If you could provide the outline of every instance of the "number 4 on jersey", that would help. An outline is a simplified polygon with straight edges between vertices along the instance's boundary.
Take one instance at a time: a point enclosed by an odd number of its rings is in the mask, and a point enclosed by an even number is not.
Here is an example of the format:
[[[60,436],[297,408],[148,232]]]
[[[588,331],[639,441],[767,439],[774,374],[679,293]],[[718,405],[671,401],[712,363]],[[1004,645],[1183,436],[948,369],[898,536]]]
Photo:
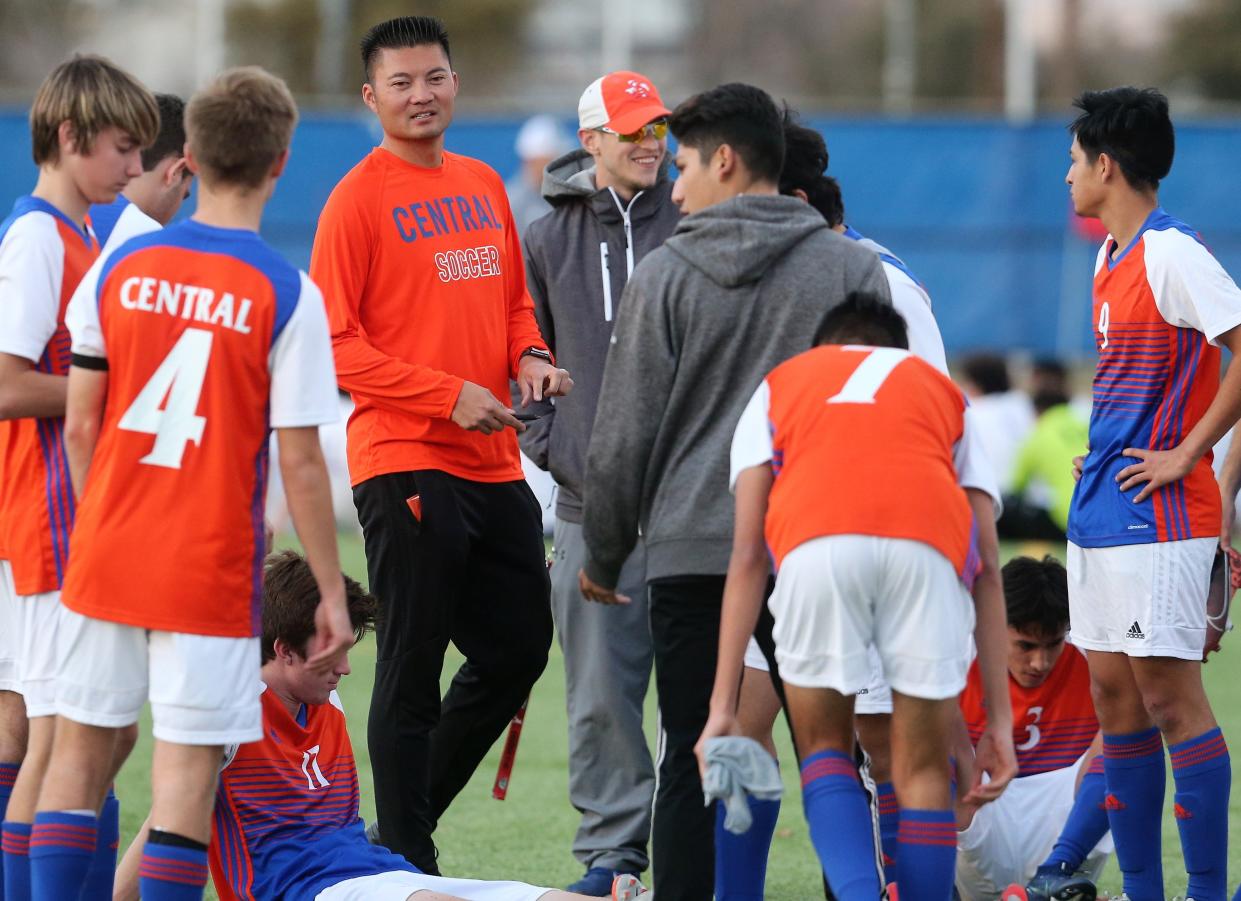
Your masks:
[[[213,332],[203,329],[187,328],[120,419],[119,429],[156,435],[153,449],[139,462],[174,469],[180,469],[187,442],[201,443],[207,419],[196,414],[212,346]]]

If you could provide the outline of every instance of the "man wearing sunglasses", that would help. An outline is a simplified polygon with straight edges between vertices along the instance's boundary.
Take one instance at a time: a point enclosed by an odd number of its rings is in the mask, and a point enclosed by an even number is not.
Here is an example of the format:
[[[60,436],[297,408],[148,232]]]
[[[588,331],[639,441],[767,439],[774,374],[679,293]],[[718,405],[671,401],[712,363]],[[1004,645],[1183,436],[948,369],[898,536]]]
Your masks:
[[[672,199],[666,154],[667,111],[651,81],[639,73],[619,71],[594,80],[579,101],[579,148],[552,162],[546,169],[542,193],[554,210],[530,225],[523,239],[528,285],[540,327],[559,363],[575,373],[576,387],[572,395],[531,405],[540,416],[519,437],[523,451],[539,466],[552,474],[558,485],[552,578],[552,607],[565,664],[570,750],[570,800],[582,816],[572,849],[587,873],[569,889],[589,895],[608,895],[614,872],[639,873],[647,868],[654,769],[642,728],[643,701],[651,673],[652,649],[646,602],[644,552],[640,541],[621,568],[619,587],[633,602],[627,605],[604,605],[584,601],[576,579],[585,555],[581,526],[585,459],[612,329],[630,273],[637,262],[671,235],[681,215]]]

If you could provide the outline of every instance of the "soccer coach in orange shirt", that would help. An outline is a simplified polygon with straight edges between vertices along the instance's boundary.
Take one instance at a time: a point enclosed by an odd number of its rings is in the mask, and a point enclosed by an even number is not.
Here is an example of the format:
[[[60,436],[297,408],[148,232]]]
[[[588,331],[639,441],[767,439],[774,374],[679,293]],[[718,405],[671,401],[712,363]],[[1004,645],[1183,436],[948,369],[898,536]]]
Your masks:
[[[500,177],[488,165],[443,150],[458,85],[443,24],[430,17],[402,17],[378,24],[361,41],[366,80],[361,95],[384,129],[383,141],[337,184],[320,217],[312,255],[311,274],[325,295],[339,383],[357,404],[348,426],[348,454],[355,501],[364,535],[371,591],[381,600],[376,671],[368,736],[381,841],[425,872],[437,874],[432,834],[438,819],[522,703],[546,664],[552,633],[540,507],[522,475],[516,433],[525,427],[505,404],[510,377],[518,381],[524,402],[567,393],[573,384],[566,370],[556,368],[535,320],[525,283],[519,241]],[[449,640],[467,657],[441,702],[438,680]]]

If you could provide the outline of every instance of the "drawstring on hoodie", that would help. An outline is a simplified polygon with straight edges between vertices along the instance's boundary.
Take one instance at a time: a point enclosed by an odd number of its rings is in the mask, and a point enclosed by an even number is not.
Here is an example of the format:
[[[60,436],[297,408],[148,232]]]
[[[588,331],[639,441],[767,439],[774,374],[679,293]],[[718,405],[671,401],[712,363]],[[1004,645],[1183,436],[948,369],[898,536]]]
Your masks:
[[[626,282],[632,274],[634,267],[634,253],[632,239],[632,226],[630,214],[633,205],[644,192],[638,191],[627,205],[623,204],[613,188],[609,187],[609,192],[622,216],[625,238],[626,264]],[[601,277],[604,300],[604,321],[612,321],[613,311],[608,244],[603,240],[600,244]]]

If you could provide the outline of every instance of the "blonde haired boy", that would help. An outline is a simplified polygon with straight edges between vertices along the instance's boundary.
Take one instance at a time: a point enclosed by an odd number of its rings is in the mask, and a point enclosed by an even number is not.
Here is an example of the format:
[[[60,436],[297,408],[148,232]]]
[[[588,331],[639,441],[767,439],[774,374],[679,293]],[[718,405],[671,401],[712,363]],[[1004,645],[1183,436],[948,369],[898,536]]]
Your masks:
[[[140,150],[154,140],[159,118],[153,96],[131,76],[101,57],[77,56],[57,67],[40,86],[30,112],[33,158],[40,171],[33,192],[17,199],[9,216],[0,225],[0,810],[7,810],[3,827],[6,897],[18,901],[28,898],[28,846],[37,793],[52,740],[59,599],[75,509],[63,445],[69,339],[63,318],[69,298],[100,249],[86,222],[91,203],[109,203],[141,171]],[[107,861],[111,847],[100,847],[99,880],[112,878]],[[109,820],[115,833],[115,808]]]
[[[127,241],[89,275],[68,311],[73,357],[67,403],[66,450],[80,505],[65,583],[56,701],[58,729],[31,841],[35,901],[79,897],[86,865],[81,852],[95,828],[91,805],[110,775],[102,764],[114,732],[136,722],[143,703],[150,700],[153,718],[152,825],[141,862],[141,894],[147,900],[202,898],[217,776],[224,746],[262,738],[258,682],[268,431],[278,430],[279,458],[289,505],[320,593],[307,666],[328,672],[353,641],[339,566],[330,493],[316,428],[337,417],[335,382],[323,298],[308,277],[281,258],[257,234],[263,210],[285,165],[298,111],[283,81],[257,68],[229,69],[191,99],[186,112],[188,166],[199,178],[198,208],[190,220]]]

